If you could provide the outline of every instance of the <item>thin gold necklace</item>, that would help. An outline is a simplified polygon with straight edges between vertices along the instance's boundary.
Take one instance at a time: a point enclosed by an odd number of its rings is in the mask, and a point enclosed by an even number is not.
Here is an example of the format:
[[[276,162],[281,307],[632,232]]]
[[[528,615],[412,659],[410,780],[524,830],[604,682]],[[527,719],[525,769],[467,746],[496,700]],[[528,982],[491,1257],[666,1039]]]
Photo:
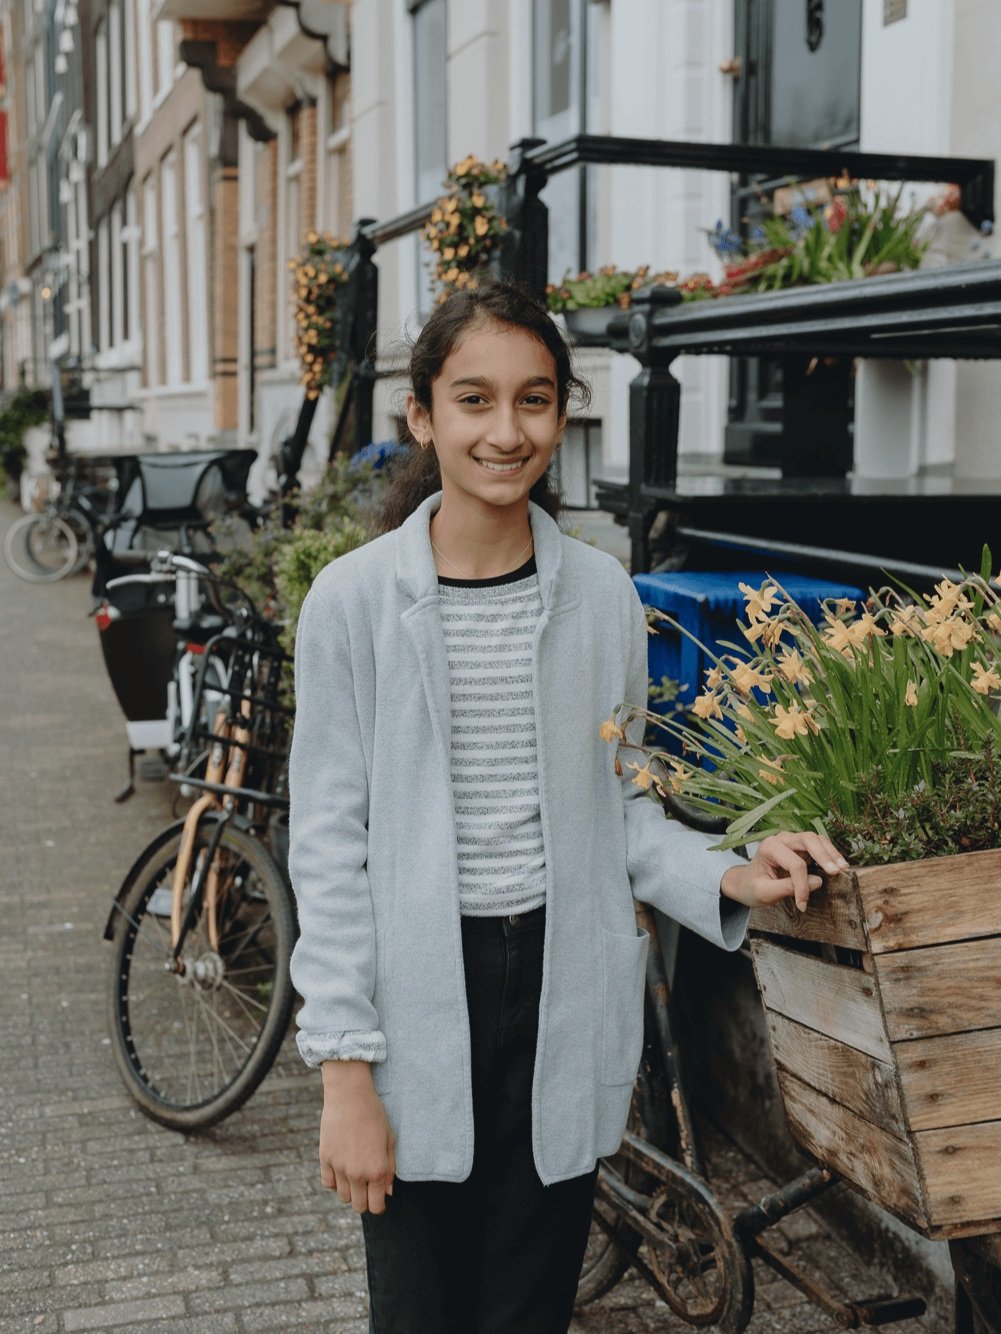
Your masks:
[[[440,550],[431,539],[430,543],[434,552],[438,555],[443,562],[451,568],[463,579],[470,580],[472,577],[458,569]],[[534,538],[530,537],[529,541],[525,548],[521,551],[511,567],[512,571],[519,568],[523,557],[528,553],[532,546]],[[492,576],[498,578],[510,571],[502,571],[500,575]]]

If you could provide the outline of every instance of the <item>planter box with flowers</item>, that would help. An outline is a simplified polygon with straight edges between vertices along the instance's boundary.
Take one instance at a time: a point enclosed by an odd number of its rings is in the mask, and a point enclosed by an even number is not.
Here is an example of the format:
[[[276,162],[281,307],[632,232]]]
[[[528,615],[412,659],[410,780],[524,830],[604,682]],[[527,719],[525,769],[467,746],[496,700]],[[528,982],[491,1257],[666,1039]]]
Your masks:
[[[602,731],[622,746],[646,720],[656,720],[684,745],[688,762],[649,746],[628,764],[638,784],[661,796],[672,790],[697,809],[730,818],[723,846],[733,847],[784,828],[817,828],[841,847],[856,868],[826,882],[804,913],[780,906],[752,914],[751,946],[789,1125],[801,1148],[926,1236],[940,1238],[1001,1232],[1001,774],[1001,599],[986,555],[982,573],[955,585],[944,579],[930,596],[912,597],[884,588],[862,607],[834,601],[820,629],[771,581],[747,594],[746,645],[716,659],[690,717],[659,718],[627,705]]]

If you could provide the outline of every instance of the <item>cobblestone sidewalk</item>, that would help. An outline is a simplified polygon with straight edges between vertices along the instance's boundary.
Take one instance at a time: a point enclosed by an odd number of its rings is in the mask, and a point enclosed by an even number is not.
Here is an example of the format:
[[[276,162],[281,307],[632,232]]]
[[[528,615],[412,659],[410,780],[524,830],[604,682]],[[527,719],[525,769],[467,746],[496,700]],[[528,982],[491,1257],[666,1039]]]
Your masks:
[[[0,967],[5,986],[0,1041],[0,1176],[4,1208],[0,1228],[0,1334],[41,1334],[90,1330],[169,1331],[174,1334],[314,1328],[345,1334],[367,1331],[363,1246],[358,1218],[318,1186],[314,1161],[319,1089],[287,1041],[275,1069],[246,1108],[202,1137],[182,1137],[152,1124],[137,1112],[118,1081],[106,1032],[107,946],[101,938],[112,894],[135,854],[169,818],[170,791],[146,783],[124,807],[111,799],[125,778],[125,732],[101,659],[85,578],[51,586],[26,586],[0,564],[0,754],[0,899],[4,906]],[[627,1280],[574,1322],[577,1334],[673,1334],[684,1329],[638,1280]],[[764,1278],[751,1334],[808,1334],[834,1327],[790,1290]],[[882,1286],[805,1217],[795,1223],[815,1260],[858,1296]],[[721,1160],[735,1190],[755,1191],[738,1159]],[[0,502],[0,529],[17,517],[14,507]],[[930,1324],[896,1325],[902,1334],[929,1334]]]

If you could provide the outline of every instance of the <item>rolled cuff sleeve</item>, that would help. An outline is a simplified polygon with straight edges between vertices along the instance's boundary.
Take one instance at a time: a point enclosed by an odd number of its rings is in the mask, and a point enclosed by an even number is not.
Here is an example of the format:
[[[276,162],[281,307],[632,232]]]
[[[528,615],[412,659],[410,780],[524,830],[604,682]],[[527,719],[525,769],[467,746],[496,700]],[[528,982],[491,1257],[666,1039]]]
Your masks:
[[[316,1067],[328,1060],[361,1060],[378,1064],[386,1059],[386,1038],[380,1030],[369,1031],[322,1033],[317,1034],[300,1031],[297,1036],[297,1045],[301,1056],[308,1066]]]

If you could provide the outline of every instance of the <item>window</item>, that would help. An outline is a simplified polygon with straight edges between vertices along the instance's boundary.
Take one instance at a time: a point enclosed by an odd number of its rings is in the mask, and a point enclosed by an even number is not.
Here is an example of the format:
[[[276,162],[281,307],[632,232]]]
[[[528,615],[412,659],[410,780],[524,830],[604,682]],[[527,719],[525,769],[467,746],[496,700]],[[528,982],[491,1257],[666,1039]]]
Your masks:
[[[208,318],[206,244],[206,219],[203,199],[200,126],[196,123],[185,133],[183,143],[185,219],[185,245],[186,255],[189,380],[203,383],[208,377]]]
[[[124,28],[122,46],[123,110],[126,120],[134,119],[137,111],[137,11],[140,0],[126,0],[123,15]]]
[[[598,16],[597,7],[586,0],[534,0],[533,87],[534,133],[552,143],[589,130],[588,115],[589,52],[596,46]],[[555,175],[541,195],[549,210],[549,272],[557,277],[570,270],[575,272],[589,267],[596,201],[587,168],[578,168]]]
[[[109,140],[109,78],[107,25],[102,21],[95,30],[96,75],[97,95],[97,163],[99,167],[104,166],[108,160]]]
[[[110,254],[111,258],[110,289],[110,336],[111,346],[117,347],[124,341],[125,279],[125,260],[122,239],[122,200],[115,200],[110,212]]]
[[[182,340],[181,267],[177,185],[177,162],[175,150],[171,149],[161,161],[160,180],[163,259],[163,307],[164,365],[165,381],[169,384],[176,384],[182,381]]]
[[[282,238],[278,277],[279,309],[282,313],[279,320],[279,357],[285,361],[293,356],[293,339],[292,307],[287,297],[289,289],[289,262],[298,256],[303,238],[301,232],[301,197],[300,188],[303,165],[301,157],[301,107],[295,106],[286,113],[284,129],[284,187],[280,202],[283,211]]]
[[[154,26],[150,14],[150,0],[137,0],[136,45],[138,52],[137,88],[139,103],[138,109],[140,121],[144,123],[151,116],[154,87],[153,44],[154,39],[153,30]]]
[[[414,92],[415,160],[417,202],[425,202],[440,193],[441,181],[447,170],[447,45],[445,0],[423,0],[423,4],[413,4]]]
[[[130,183],[125,194],[125,227],[122,232],[125,252],[125,334],[128,339],[139,338],[141,331],[139,304],[139,242],[138,209],[134,184]]]
[[[109,85],[108,92],[109,103],[108,114],[110,144],[115,145],[120,141],[122,134],[123,112],[123,68],[122,11],[120,0],[109,5],[108,18],[108,52],[107,56]]]
[[[109,225],[108,217],[100,219],[97,229],[98,304],[98,347],[101,352],[107,351],[111,345],[111,291]]]
[[[413,17],[414,68],[413,72],[414,118],[415,203],[424,203],[439,195],[448,169],[447,104],[447,36],[445,0],[410,0]],[[433,278],[418,237],[413,242],[417,258],[418,287],[417,303],[419,311],[428,312],[433,304]]]
[[[159,361],[160,352],[159,335],[160,325],[159,316],[160,306],[158,280],[158,220],[156,190],[153,173],[149,173],[143,181],[143,244],[142,257],[144,300],[144,348],[147,386],[156,386],[160,381],[161,375]]]
[[[327,79],[325,87],[326,133],[324,167],[324,193],[325,205],[322,215],[335,235],[348,240],[352,234],[350,159],[350,133],[348,115],[350,88],[350,75],[342,73]]]
[[[174,25],[170,22],[160,21],[155,24],[156,32],[156,98],[164,96],[172,84],[175,59]]]

